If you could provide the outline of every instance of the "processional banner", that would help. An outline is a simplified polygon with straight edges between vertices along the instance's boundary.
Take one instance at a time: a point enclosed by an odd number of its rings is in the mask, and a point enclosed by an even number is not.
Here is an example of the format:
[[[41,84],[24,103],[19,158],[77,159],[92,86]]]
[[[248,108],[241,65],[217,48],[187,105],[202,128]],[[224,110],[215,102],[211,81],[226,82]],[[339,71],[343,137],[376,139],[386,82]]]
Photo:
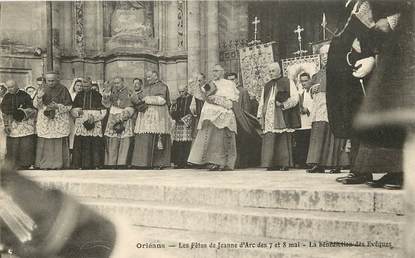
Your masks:
[[[244,88],[248,90],[249,94],[255,96],[258,101],[260,98],[261,92],[263,87],[270,79],[268,71],[268,64],[273,63],[274,61],[272,45],[275,42],[267,43],[239,49],[240,64],[241,70],[242,79]]]
[[[298,76],[300,72],[306,72],[310,74],[311,77],[312,75],[320,70],[320,57],[317,53],[316,55],[308,55],[285,59],[282,60],[282,72],[284,77],[287,77],[295,81],[297,80],[297,76]]]

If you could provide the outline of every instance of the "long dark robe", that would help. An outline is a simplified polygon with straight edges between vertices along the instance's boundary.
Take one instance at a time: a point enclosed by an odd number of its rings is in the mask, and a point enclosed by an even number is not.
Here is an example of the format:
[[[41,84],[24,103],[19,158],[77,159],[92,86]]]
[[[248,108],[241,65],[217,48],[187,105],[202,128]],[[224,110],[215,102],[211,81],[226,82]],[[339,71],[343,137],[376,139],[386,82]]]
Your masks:
[[[33,102],[29,94],[21,90],[18,90],[15,94],[7,93],[6,94],[3,99],[0,106],[2,112],[7,115],[13,115],[15,111],[16,112],[18,108],[26,109],[29,108],[33,108],[34,110]]]
[[[36,157],[35,166],[44,169],[58,169],[65,168],[69,167],[70,163],[69,152],[69,141],[68,137],[56,138],[45,138],[39,137],[37,142],[36,151]],[[66,106],[72,106],[72,101],[71,96],[67,88],[59,83],[53,87],[47,87],[44,89],[45,93],[42,97],[42,101],[44,105],[48,105],[52,102]]]
[[[35,134],[21,137],[7,137],[6,145],[7,147],[6,160],[11,162],[18,167],[23,168],[27,168],[34,164],[35,162],[36,138]]]
[[[7,137],[6,148],[7,150],[6,155],[6,159],[13,163],[18,167],[26,168],[34,164],[35,160],[35,150],[36,144],[34,131],[32,135],[20,137]],[[4,114],[4,117],[8,119],[14,119],[14,116],[18,110],[18,108],[27,109],[34,109],[33,102],[29,94],[19,89],[15,94],[7,93],[3,99],[0,106],[1,110]]]
[[[131,165],[138,167],[166,167],[170,166],[171,156],[171,136],[168,134],[140,133],[135,136],[135,140],[134,149],[132,156],[132,160]],[[158,96],[164,98],[166,101],[166,108],[169,108],[171,104],[170,99],[170,95],[169,90],[167,85],[159,81],[153,84],[143,87],[143,97],[150,96]]]
[[[380,46],[385,39],[385,35],[368,28],[353,14],[350,20],[348,19],[356,1],[352,1],[339,16],[339,20],[337,33],[340,34],[332,38],[328,55],[327,72],[327,98],[328,116],[331,128],[335,136],[341,138],[352,138],[354,135],[352,124],[358,110],[363,100],[364,95],[360,81],[352,75],[355,62],[359,60],[370,56],[374,56]],[[385,18],[398,12],[398,5],[392,2],[369,1],[372,9],[375,22],[381,18]],[[351,50],[354,39],[359,39],[361,49],[361,53]],[[367,84],[370,74],[363,79],[364,88],[368,89]],[[349,66],[347,62],[347,55],[351,51],[349,59],[353,67]],[[339,33],[345,28],[343,33]]]
[[[187,164],[187,160],[190,152],[192,140],[191,139],[187,140],[179,139],[173,139],[172,153],[171,154],[173,163],[181,167],[185,166]],[[177,98],[176,103],[176,108],[172,113],[172,117],[176,122],[176,130],[181,130],[181,128],[186,126],[181,119],[187,115],[191,114],[190,106],[193,96],[188,95],[186,96]],[[191,135],[192,129],[191,127],[185,130],[189,130],[189,134]],[[176,135],[180,133],[175,132]]]
[[[377,65],[373,73],[372,78],[369,83],[369,90],[355,122],[355,125],[359,133],[359,138],[372,145],[384,147],[388,147],[401,149],[406,137],[406,126],[415,123],[415,89],[414,85],[415,79],[415,23],[414,19],[415,5],[412,1],[406,1],[401,11],[401,16],[399,22],[392,35],[390,35],[381,47]],[[405,2],[398,0],[396,4]]]
[[[52,87],[46,87],[45,89],[45,93],[42,97],[43,104],[47,105],[52,101],[58,104],[62,104],[63,105],[68,106],[72,105],[72,99],[68,89],[64,86],[61,84],[57,84],[56,86]]]
[[[72,161],[72,166],[75,168],[82,168],[86,169],[93,168],[97,168],[103,166],[104,160],[104,141],[102,136],[85,136],[75,135],[73,152]],[[82,108],[82,110],[102,110],[106,108],[102,104],[102,98],[101,94],[93,90],[87,91],[82,91],[77,94],[74,100],[73,108]]]
[[[307,164],[314,165],[318,165],[322,167],[329,168],[335,168],[346,167],[350,165],[349,155],[345,152],[345,148],[346,140],[344,139],[336,138],[332,133],[330,129],[329,123],[324,121],[320,121],[316,122],[313,122],[311,131],[310,144],[309,150],[307,158]]]
[[[261,161],[261,167],[271,168],[280,167],[293,167],[293,163],[292,132],[275,133],[267,132],[262,136]],[[290,88],[290,83],[288,78],[282,77],[282,78],[270,80],[264,87],[264,100],[262,112],[262,124],[265,128],[265,117],[272,88],[276,84],[274,103],[286,101],[291,95]],[[286,110],[281,110],[281,108],[276,106],[275,108],[274,121],[274,129],[292,129],[301,127],[301,119],[300,117],[299,104],[294,107]]]
[[[362,141],[356,160],[354,169],[354,173],[402,173],[402,148],[406,135],[406,125],[410,124],[415,122],[415,91],[413,86],[415,79],[415,33],[414,14],[415,8],[413,2],[407,2],[401,1],[394,4],[401,8],[401,14],[398,25],[380,47],[377,66],[369,83],[369,90],[355,121],[356,128]],[[367,163],[371,164],[370,168]]]
[[[249,113],[251,109],[249,94],[247,90],[239,86],[239,101],[233,104],[233,109],[235,116],[237,124],[237,128],[238,132],[236,136],[237,156],[235,167],[242,168],[258,166],[260,161],[261,139],[261,127],[259,122],[256,117]]]
[[[286,133],[266,133],[263,137],[261,156],[261,167],[269,168],[282,167],[291,167],[295,164],[293,163],[292,150],[292,133],[284,132]]]

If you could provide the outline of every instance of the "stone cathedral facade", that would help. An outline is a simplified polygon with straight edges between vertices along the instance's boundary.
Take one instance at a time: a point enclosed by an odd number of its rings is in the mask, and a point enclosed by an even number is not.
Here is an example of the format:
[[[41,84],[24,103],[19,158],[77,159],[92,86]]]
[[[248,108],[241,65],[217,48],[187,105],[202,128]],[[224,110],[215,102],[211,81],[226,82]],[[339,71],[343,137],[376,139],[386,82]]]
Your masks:
[[[277,42],[276,58],[288,56],[296,46],[296,35],[291,32],[299,22],[306,28],[304,38],[309,42],[319,40],[319,21],[321,12],[327,7],[318,2],[312,4],[277,1],[175,1],[102,1],[0,2],[0,82],[12,78],[18,81],[20,87],[34,85],[37,77],[41,76],[44,71],[52,69],[60,71],[62,82],[68,86],[73,78],[87,76],[101,83],[118,75],[126,79],[127,84],[131,84],[134,77],[144,78],[146,71],[155,70],[159,71],[161,79],[169,85],[173,97],[177,96],[177,85],[187,83],[189,77],[196,72],[203,72],[209,77],[210,68],[217,63],[221,63],[227,71],[238,72],[237,48],[245,44],[253,38],[253,30],[251,22],[256,15],[261,19],[258,34],[263,41],[273,41]]]

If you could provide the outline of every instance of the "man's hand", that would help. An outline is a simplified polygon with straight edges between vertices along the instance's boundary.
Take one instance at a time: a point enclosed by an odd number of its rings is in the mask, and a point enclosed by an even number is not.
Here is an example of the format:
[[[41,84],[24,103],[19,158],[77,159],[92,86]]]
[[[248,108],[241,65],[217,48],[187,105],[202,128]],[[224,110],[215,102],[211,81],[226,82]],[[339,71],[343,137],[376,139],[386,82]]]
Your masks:
[[[261,127],[261,128],[264,127],[263,122],[263,120],[259,117],[257,117],[257,121],[258,120]]]
[[[309,109],[302,106],[300,106],[300,113],[304,115],[305,114],[308,116],[310,116],[310,112]]]
[[[89,123],[94,123],[95,121],[95,120],[92,114],[89,114],[88,117],[88,119],[87,119]]]
[[[4,132],[7,134],[5,135],[10,135],[11,131],[11,130],[10,126],[6,126],[4,129]]]
[[[393,29],[390,26],[390,25],[387,18],[383,18],[383,19],[378,20],[375,25],[375,30],[380,31],[386,33],[390,32]]]
[[[39,99],[43,97],[45,93],[43,89],[41,87],[37,92],[37,96]]]
[[[57,102],[52,101],[48,106],[53,109],[58,109],[59,105],[60,104],[55,103]]]
[[[284,107],[283,103],[282,103],[278,101],[276,101],[276,106],[280,108],[284,108]]]
[[[126,121],[130,118],[130,114],[128,113],[129,112],[124,110],[121,114],[121,117],[122,121]]]
[[[355,65],[356,70],[353,72],[353,76],[357,78],[362,78],[368,75],[373,69],[375,65],[375,59],[373,56],[358,60]]]
[[[312,94],[316,94],[320,92],[320,84],[314,84],[316,85],[311,86],[310,90]]]
[[[206,98],[206,102],[211,103],[209,104],[214,104],[216,99],[215,96],[211,95],[213,96],[209,96]]]

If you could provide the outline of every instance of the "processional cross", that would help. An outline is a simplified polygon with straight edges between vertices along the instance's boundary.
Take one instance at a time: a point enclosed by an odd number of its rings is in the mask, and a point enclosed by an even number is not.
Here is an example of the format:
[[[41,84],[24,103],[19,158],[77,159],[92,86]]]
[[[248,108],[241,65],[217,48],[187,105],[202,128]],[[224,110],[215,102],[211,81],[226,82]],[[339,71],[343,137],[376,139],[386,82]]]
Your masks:
[[[309,51],[305,50],[302,50],[302,41],[301,32],[305,30],[299,25],[297,25],[297,29],[293,31],[295,32],[293,33],[296,33],[298,35],[297,40],[298,38],[299,50],[293,53],[296,55],[300,55],[301,56]]]
[[[249,43],[254,45],[261,42],[259,41],[261,40],[257,40],[258,29],[258,25],[261,21],[259,20],[257,16],[255,16],[255,18],[253,22],[252,23],[254,26],[254,41],[253,41]]]

